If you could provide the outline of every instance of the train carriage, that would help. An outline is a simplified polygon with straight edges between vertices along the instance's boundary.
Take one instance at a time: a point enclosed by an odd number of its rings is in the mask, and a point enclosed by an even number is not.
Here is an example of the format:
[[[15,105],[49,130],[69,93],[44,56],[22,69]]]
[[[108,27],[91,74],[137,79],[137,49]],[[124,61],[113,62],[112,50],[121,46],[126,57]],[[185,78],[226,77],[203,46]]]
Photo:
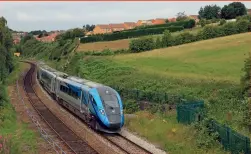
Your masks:
[[[71,110],[75,114],[85,121],[93,128],[102,131],[110,133],[115,133],[119,131],[124,124],[124,118],[122,102],[120,97],[118,93],[113,89],[107,86],[87,80],[73,76],[69,76],[65,73],[59,72],[43,64],[38,65],[38,71],[37,73],[38,79],[42,84],[45,89],[51,94],[52,94],[59,103],[64,106]]]

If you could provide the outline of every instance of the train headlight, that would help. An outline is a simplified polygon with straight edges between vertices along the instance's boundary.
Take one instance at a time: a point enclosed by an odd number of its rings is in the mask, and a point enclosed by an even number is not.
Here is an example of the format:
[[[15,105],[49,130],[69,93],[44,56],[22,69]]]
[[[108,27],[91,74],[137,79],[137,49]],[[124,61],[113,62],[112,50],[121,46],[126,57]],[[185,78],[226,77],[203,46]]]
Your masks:
[[[101,109],[99,110],[102,115],[105,115],[105,113],[104,109]]]

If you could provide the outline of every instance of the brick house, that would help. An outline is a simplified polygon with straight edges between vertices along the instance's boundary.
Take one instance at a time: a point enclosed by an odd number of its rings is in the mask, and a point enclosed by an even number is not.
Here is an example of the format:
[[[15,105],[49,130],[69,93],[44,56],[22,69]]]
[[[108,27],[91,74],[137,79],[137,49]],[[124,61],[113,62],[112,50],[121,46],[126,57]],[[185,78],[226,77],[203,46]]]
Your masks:
[[[190,15],[189,17],[190,19],[194,19],[197,24],[199,21],[198,15]]]
[[[136,27],[136,23],[134,22],[124,22],[124,25],[125,29],[132,29]]]
[[[168,18],[168,21],[171,22],[176,22],[176,18]]]
[[[94,29],[93,30],[93,34],[98,34],[111,33],[112,31],[111,27],[109,26],[111,25],[96,25]]]
[[[54,32],[56,33],[52,33],[47,36],[46,36],[39,38],[37,37],[39,36],[35,36],[36,40],[43,42],[51,42],[55,41],[56,36],[59,35],[59,32]]]
[[[138,26],[149,25],[153,25],[153,21],[155,20],[151,19],[149,20],[138,20],[136,24]]]
[[[166,22],[165,23],[166,19],[161,18],[157,18],[154,20],[152,20],[152,24],[154,25],[165,24]]]
[[[111,28],[112,32],[121,31],[125,30],[125,28],[124,24],[109,24],[110,28]]]

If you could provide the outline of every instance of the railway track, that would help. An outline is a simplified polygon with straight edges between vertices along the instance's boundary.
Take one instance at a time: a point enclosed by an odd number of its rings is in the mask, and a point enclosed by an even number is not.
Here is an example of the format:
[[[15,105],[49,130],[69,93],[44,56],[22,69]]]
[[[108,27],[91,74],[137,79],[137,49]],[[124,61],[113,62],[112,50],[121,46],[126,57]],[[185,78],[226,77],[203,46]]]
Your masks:
[[[133,142],[122,136],[118,134],[102,134],[103,138],[104,137],[111,142],[121,149],[124,152],[130,154],[153,154],[142,147]]]
[[[48,109],[40,99],[35,92],[33,88],[33,75],[35,71],[35,66],[33,63],[29,63],[31,66],[30,70],[29,70],[24,78],[24,88],[26,92],[27,97],[28,97],[30,102],[34,108],[46,123],[69,148],[74,154],[97,154],[97,152],[92,148],[83,140],[69,128],[56,116]]]

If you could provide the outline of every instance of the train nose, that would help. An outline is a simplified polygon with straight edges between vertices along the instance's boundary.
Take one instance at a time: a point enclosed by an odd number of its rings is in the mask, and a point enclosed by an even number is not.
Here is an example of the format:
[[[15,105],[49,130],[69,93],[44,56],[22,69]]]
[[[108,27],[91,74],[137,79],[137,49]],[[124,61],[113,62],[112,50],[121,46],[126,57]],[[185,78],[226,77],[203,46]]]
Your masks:
[[[108,116],[109,124],[110,128],[116,129],[120,128],[121,121],[121,117],[120,114],[111,114],[109,115]]]

